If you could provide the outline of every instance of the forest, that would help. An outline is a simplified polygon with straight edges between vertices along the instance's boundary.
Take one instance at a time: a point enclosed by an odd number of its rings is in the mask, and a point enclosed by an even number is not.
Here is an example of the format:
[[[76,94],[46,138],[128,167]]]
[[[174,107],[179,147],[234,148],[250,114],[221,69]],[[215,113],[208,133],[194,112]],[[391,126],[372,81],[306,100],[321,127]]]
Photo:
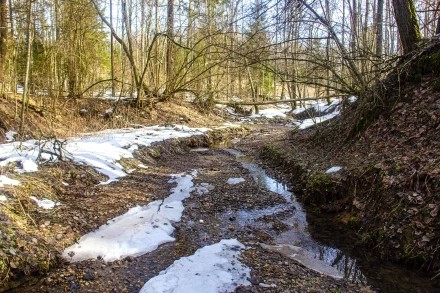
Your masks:
[[[0,292],[208,292],[436,292],[440,290],[440,57],[440,1],[434,0],[6,0],[0,0]]]

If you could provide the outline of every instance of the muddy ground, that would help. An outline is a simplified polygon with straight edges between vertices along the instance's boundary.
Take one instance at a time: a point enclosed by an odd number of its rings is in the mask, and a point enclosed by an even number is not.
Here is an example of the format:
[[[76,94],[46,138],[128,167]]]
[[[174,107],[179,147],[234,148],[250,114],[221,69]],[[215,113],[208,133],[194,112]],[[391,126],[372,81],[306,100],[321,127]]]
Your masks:
[[[195,185],[205,182],[215,187],[207,193],[193,192],[190,198],[184,201],[185,209],[181,222],[175,224],[175,242],[162,245],[157,250],[139,257],[130,257],[110,263],[98,259],[71,264],[63,260],[46,275],[27,279],[28,283],[10,292],[138,292],[145,282],[173,263],[176,259],[193,254],[198,248],[215,243],[223,239],[236,238],[248,247],[242,255],[242,262],[252,268],[251,279],[252,287],[237,288],[236,292],[360,292],[369,290],[347,280],[337,280],[320,274],[280,254],[263,249],[259,243],[273,244],[274,238],[287,228],[283,222],[287,213],[279,213],[272,216],[253,219],[246,223],[238,223],[234,216],[234,212],[278,205],[285,203],[285,198],[256,184],[248,172],[233,155],[220,148],[180,150],[167,153],[143,149],[137,155],[137,160],[149,166],[147,169],[138,169],[122,179],[107,186],[97,186],[93,184],[97,175],[89,173],[89,178],[82,177],[70,180],[58,197],[65,204],[51,213],[35,219],[42,229],[51,229],[56,240],[66,246],[72,244],[77,237],[96,228],[115,216],[123,213],[135,205],[144,205],[154,200],[166,197],[172,187],[168,182],[170,174],[198,171],[198,175],[194,181]],[[235,177],[247,180],[237,185],[229,185],[225,181]],[[254,135],[261,135],[258,130]]]

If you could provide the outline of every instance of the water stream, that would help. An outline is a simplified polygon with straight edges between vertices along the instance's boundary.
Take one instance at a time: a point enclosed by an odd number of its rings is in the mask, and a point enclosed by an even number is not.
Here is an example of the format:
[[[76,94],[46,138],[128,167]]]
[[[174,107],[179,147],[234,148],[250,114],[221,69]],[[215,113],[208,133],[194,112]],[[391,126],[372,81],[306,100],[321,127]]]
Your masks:
[[[233,149],[223,149],[236,157],[237,161],[241,162],[242,166],[249,171],[251,176],[258,185],[285,198],[286,203],[272,206],[264,209],[244,210],[236,212],[237,222],[247,225],[265,216],[283,213],[287,215],[282,221],[289,228],[275,237],[275,241],[278,246],[275,250],[282,253],[290,249],[290,254],[296,254],[299,247],[305,255],[317,260],[322,272],[325,273],[327,266],[334,269],[345,278],[369,286],[377,292],[440,292],[439,281],[432,281],[422,274],[407,269],[397,265],[381,261],[375,258],[371,258],[369,253],[357,253],[355,257],[347,253],[345,249],[354,245],[347,244],[348,239],[337,235],[329,223],[319,226],[318,230],[324,227],[325,231],[319,231],[314,227],[314,237],[318,235],[320,239],[332,239],[331,243],[343,243],[344,250],[324,244],[315,240],[310,233],[305,210],[296,198],[288,189],[287,185],[269,176],[265,170],[257,164],[252,159]],[[324,268],[319,262],[325,263]]]
[[[356,264],[356,260],[346,255],[341,251],[332,247],[323,245],[313,240],[308,230],[308,225],[305,212],[302,206],[288,189],[287,185],[269,176],[263,168],[253,162],[252,158],[245,156],[239,151],[232,149],[225,149],[226,151],[235,156],[245,169],[247,169],[257,185],[270,191],[279,194],[286,200],[286,204],[279,204],[267,208],[254,210],[242,210],[238,212],[238,222],[244,222],[248,225],[250,221],[260,219],[265,216],[273,215],[279,213],[285,213],[288,215],[282,220],[289,228],[275,237],[275,243],[279,246],[272,250],[285,251],[291,251],[292,254],[298,255],[298,251],[292,249],[292,246],[299,247],[311,260],[310,261],[316,260],[314,269],[323,272],[328,269],[326,266],[336,269],[339,276],[349,279],[355,282],[366,283],[366,279]],[[320,265],[320,260],[324,263]]]

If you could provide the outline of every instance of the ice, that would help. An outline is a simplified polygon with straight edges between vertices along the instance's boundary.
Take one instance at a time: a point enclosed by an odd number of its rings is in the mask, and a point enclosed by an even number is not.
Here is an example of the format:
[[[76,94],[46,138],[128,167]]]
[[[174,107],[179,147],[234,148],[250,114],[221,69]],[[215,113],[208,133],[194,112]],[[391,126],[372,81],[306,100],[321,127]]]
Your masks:
[[[163,271],[157,276],[149,280],[140,291],[140,293],[191,293],[198,292],[209,293],[232,292],[240,285],[247,286],[251,285],[248,279],[250,279],[250,269],[241,263],[237,258],[240,254],[240,250],[244,248],[243,244],[235,239],[223,240],[218,243],[198,249],[193,255],[176,260],[172,265]]]
[[[8,200],[8,198],[4,195],[0,195],[0,201],[4,202]]]
[[[0,175],[0,187],[3,187],[7,185],[16,186],[20,185],[20,182],[17,180],[12,179],[4,175]]]
[[[177,183],[177,186],[171,189],[171,194],[163,200],[156,200],[145,206],[137,206],[130,209],[126,213],[111,220],[96,230],[81,237],[77,244],[72,245],[64,251],[63,256],[66,259],[73,262],[96,258],[100,256],[107,261],[113,261],[128,256],[138,256],[153,251],[160,245],[175,240],[171,235],[175,229],[172,224],[181,220],[182,215],[184,208],[182,201],[190,196],[190,193],[194,190],[193,181],[193,175],[172,175],[171,183]]]
[[[238,184],[246,181],[245,180],[244,178],[230,178],[227,180],[227,184],[232,185]]]
[[[14,141],[15,137],[16,134],[17,136],[17,132],[11,131],[7,131],[5,135],[6,139],[7,142],[11,142]]]
[[[314,254],[300,247],[295,246],[291,245],[282,245],[284,244],[276,245],[271,245],[261,244],[262,247],[267,250],[277,252],[285,256],[295,260],[306,267],[317,272],[321,274],[327,275],[336,279],[342,279],[343,275],[335,268],[327,264],[323,261],[318,259]]]
[[[172,138],[179,138],[202,134],[210,129],[204,128],[191,128],[181,125],[175,126],[154,126],[150,127],[109,130],[85,135],[81,137],[71,138],[67,139],[63,145],[63,156],[78,163],[87,165],[92,167],[100,173],[105,175],[109,178],[101,184],[107,184],[116,181],[127,174],[123,167],[117,162],[123,158],[132,158],[135,150],[140,146],[150,146],[152,143]],[[3,156],[0,160],[0,167],[5,166],[12,162],[16,162],[16,172],[33,172],[38,171],[38,163],[48,161],[54,162],[58,160],[60,154],[54,155],[55,151],[55,141],[45,141],[29,140],[22,142],[12,142],[0,145],[0,152]]]
[[[340,166],[334,166],[332,167],[325,171],[327,172],[324,172],[328,174],[331,173],[335,173],[341,170],[343,168]]]
[[[45,199],[40,200],[34,196],[30,196],[30,199],[34,200],[37,204],[40,207],[44,209],[52,209],[56,206],[61,205],[60,203],[52,201],[52,200],[44,198]]]

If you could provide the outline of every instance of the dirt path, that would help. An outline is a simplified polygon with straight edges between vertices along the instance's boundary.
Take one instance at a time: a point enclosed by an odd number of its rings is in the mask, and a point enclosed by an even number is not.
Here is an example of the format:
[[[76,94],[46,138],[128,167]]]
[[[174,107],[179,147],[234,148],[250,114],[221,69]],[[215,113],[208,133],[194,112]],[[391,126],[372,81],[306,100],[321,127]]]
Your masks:
[[[144,161],[145,157],[141,155],[137,157],[140,162],[148,164],[149,168],[136,170],[128,176],[107,186],[89,190],[89,195],[82,199],[63,198],[73,208],[69,213],[65,212],[55,221],[65,226],[69,225],[82,234],[104,224],[106,220],[123,213],[137,204],[144,205],[156,199],[164,199],[174,185],[168,182],[170,174],[188,174],[196,170],[198,175],[193,178],[195,189],[183,203],[185,208],[180,222],[172,224],[176,229],[173,236],[177,240],[162,245],[156,250],[138,257],[129,257],[112,262],[106,262],[102,259],[96,259],[70,264],[66,262],[59,268],[52,271],[45,277],[30,285],[16,289],[15,292],[138,292],[144,283],[164,270],[179,258],[191,255],[198,249],[218,242],[223,239],[237,239],[247,247],[241,256],[241,262],[251,269],[250,285],[237,287],[236,292],[358,292],[362,288],[347,280],[339,280],[319,273],[286,256],[286,251],[265,248],[260,244],[271,245],[276,244],[285,231],[292,230],[287,222],[295,218],[297,211],[286,195],[287,189],[283,184],[282,190],[266,188],[256,179],[255,174],[240,161],[233,152],[218,148],[219,149],[196,149],[178,153],[157,155],[155,161]],[[241,182],[234,184],[226,183],[232,178]]]

